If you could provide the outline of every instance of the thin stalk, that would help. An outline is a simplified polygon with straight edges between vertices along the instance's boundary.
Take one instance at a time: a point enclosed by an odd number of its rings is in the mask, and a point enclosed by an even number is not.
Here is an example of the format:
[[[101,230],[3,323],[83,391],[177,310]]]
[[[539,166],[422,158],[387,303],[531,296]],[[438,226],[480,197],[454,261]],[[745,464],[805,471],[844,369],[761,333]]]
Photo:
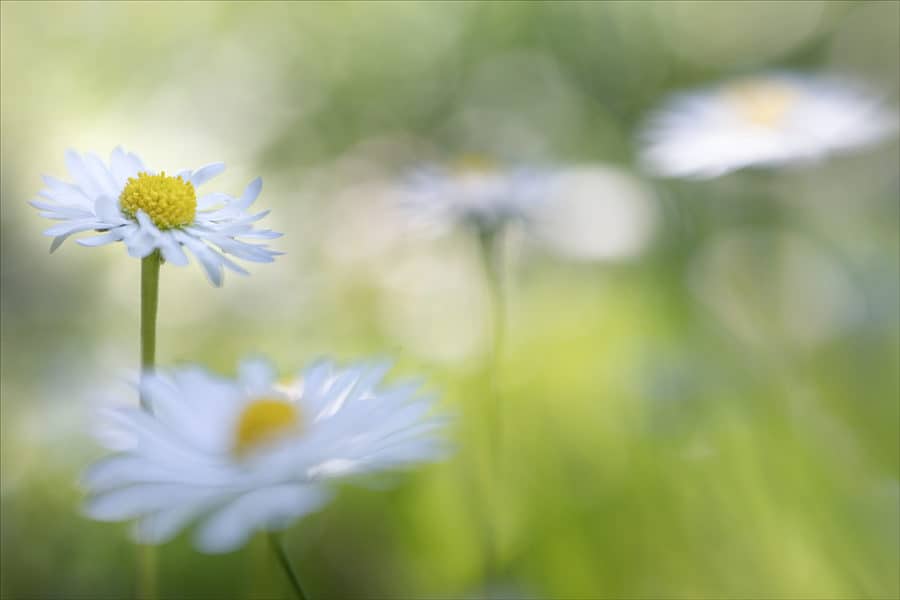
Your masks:
[[[142,545],[138,547],[138,583],[137,598],[140,600],[155,600],[158,596],[157,581],[156,583],[157,557],[156,548],[152,546]]]
[[[479,234],[479,246],[490,302],[491,340],[490,355],[486,367],[486,373],[490,383],[491,397],[488,421],[490,430],[492,476],[498,477],[500,469],[500,457],[503,435],[502,400],[499,383],[499,374],[506,338],[506,297],[504,292],[503,269],[503,231],[485,230]]]
[[[140,326],[141,348],[141,372],[142,376],[153,372],[155,365],[156,333],[156,325],[158,308],[159,286],[159,274],[161,262],[161,256],[157,250],[143,259],[141,265],[141,322]],[[141,405],[147,412],[151,410],[147,399],[141,396]]]
[[[479,232],[479,247],[490,305],[491,319],[491,338],[490,355],[485,365],[485,374],[490,392],[490,400],[485,404],[488,441],[490,485],[486,505],[488,511],[484,518],[488,525],[486,536],[486,565],[485,570],[486,582],[489,586],[493,579],[501,575],[501,522],[503,478],[502,474],[504,426],[502,397],[499,381],[500,370],[506,335],[506,307],[503,276],[504,257],[502,252],[503,230],[486,229]]]
[[[304,592],[298,577],[291,565],[284,548],[280,535],[275,532],[268,532],[268,539],[271,547],[280,565],[284,571],[298,600],[309,600]]]
[[[141,377],[153,372],[155,365],[156,329],[159,289],[159,274],[162,258],[157,250],[141,260],[141,320],[140,324],[141,356]],[[140,546],[138,560],[138,597],[144,600],[155,600],[158,596],[156,581],[157,562],[156,549],[151,546]],[[152,408],[142,392],[140,399],[141,406],[146,411],[151,412]]]

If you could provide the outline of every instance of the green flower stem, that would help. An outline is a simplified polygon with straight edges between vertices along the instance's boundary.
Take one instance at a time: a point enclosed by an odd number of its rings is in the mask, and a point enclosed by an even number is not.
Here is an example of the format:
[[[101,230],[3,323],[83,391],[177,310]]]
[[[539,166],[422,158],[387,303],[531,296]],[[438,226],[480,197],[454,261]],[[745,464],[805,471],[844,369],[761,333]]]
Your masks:
[[[479,247],[490,299],[491,321],[491,345],[489,361],[486,367],[491,389],[492,400],[490,404],[489,422],[491,433],[491,447],[492,475],[497,476],[499,469],[503,433],[502,402],[499,386],[499,374],[506,334],[506,299],[504,291],[503,272],[504,257],[502,251],[503,231],[484,230],[479,233]]]
[[[156,579],[157,561],[157,556],[156,549],[152,546],[142,545],[138,547],[138,567],[137,598],[140,600],[155,600],[158,596],[158,592]]]
[[[155,366],[156,327],[159,291],[159,273],[162,260],[159,251],[155,251],[142,260],[141,267],[141,322],[140,327],[141,349],[141,376],[151,373]],[[154,600],[158,597],[156,582],[156,550],[150,546],[141,546],[139,550],[138,565],[138,597],[143,600]],[[142,393],[140,399],[142,408],[146,411],[152,411],[147,398]]]
[[[141,323],[140,327],[141,347],[141,371],[142,375],[152,372],[155,365],[156,327],[159,291],[159,273],[162,260],[159,251],[155,251],[142,260],[141,267]],[[149,412],[150,408],[146,400],[142,397],[141,402],[143,408]]]
[[[275,532],[268,532],[268,539],[271,547],[280,565],[284,571],[298,600],[309,600],[304,592],[298,577],[291,565],[284,548],[280,535]]]
[[[484,518],[488,529],[485,533],[486,556],[485,575],[487,585],[491,585],[495,579],[502,575],[501,543],[502,531],[502,509],[501,494],[503,487],[502,462],[504,430],[503,407],[499,376],[506,335],[506,297],[504,291],[503,270],[504,258],[502,250],[503,230],[481,229],[478,237],[480,253],[491,307],[491,340],[490,355],[485,365],[485,374],[490,392],[490,399],[485,403],[488,444],[488,460],[490,483]]]

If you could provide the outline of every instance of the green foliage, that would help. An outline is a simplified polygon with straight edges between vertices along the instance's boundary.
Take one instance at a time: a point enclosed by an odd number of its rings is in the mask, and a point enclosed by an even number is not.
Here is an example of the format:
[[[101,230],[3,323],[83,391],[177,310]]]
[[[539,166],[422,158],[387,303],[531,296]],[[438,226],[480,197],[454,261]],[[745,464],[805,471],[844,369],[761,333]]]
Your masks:
[[[120,371],[137,366],[139,265],[118,247],[93,250],[70,245],[48,258],[40,220],[25,203],[40,187],[39,173],[62,175],[66,146],[106,152],[119,142],[169,169],[223,159],[238,172],[222,177],[236,192],[245,172],[265,176],[263,197],[287,256],[217,290],[204,284],[197,268],[162,268],[158,362],[198,361],[227,373],[245,352],[265,351],[287,371],[323,353],[349,359],[372,353],[396,356],[401,374],[423,374],[457,415],[456,454],[443,464],[394,477],[390,484],[343,488],[334,503],[290,529],[286,546],[312,598],[479,597],[485,560],[481,510],[496,508],[503,572],[494,584],[504,597],[593,598],[897,598],[900,555],[900,438],[897,145],[788,172],[738,174],[713,182],[651,182],[658,229],[650,248],[622,263],[571,263],[514,236],[508,277],[508,333],[498,381],[504,407],[503,478],[491,480],[483,418],[488,395],[479,305],[483,300],[475,249],[464,236],[403,246],[355,262],[336,259],[334,248],[366,243],[340,231],[370,200],[373,187],[421,159],[473,152],[554,164],[605,161],[633,169],[635,129],[643,115],[672,90],[750,69],[789,66],[854,70],[897,92],[897,3],[526,3],[65,3],[2,3],[2,534],[0,597],[7,598],[124,598],[133,593],[136,548],[127,540],[127,527],[91,522],[79,515],[78,474],[98,451],[89,438],[91,410]],[[186,535],[160,549],[160,588],[165,598],[275,598],[289,593],[261,538],[231,556],[200,556]],[[475,299],[472,318],[450,332],[475,341],[451,356],[430,351],[453,336],[439,326],[445,306],[435,301],[432,318],[398,330],[393,285],[434,287],[459,262],[464,276],[453,302]],[[855,307],[849,317],[804,318],[827,303],[816,261],[838,273]],[[434,260],[433,277],[406,278],[399,268],[414,258]],[[375,219],[365,225],[376,234],[392,225]]]

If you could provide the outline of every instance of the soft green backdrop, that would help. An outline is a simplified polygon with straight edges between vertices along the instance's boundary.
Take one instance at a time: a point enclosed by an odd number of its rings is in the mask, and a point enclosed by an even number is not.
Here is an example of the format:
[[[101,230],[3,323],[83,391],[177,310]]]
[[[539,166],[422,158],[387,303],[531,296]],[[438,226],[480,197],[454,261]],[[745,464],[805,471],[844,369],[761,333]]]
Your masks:
[[[163,267],[158,359],[165,364],[196,360],[228,374],[246,352],[267,352],[287,374],[315,356],[394,355],[401,375],[424,375],[460,419],[452,461],[390,478],[389,486],[343,488],[335,503],[289,530],[288,549],[313,598],[461,598],[483,594],[479,506],[491,502],[502,516],[504,571],[490,586],[501,597],[578,598],[890,599],[900,597],[900,484],[898,146],[894,141],[851,157],[779,172],[745,172],[707,183],[652,181],[635,171],[635,132],[641,118],[671,90],[762,67],[848,72],[878,87],[896,107],[900,77],[900,2],[322,3],[2,2],[2,314],[2,551],[0,595],[5,598],[124,598],[133,594],[135,550],[122,526],[89,522],[79,514],[78,474],[99,451],[90,438],[94,408],[107,400],[134,401],[120,382],[137,363],[139,264],[118,247],[86,250],[70,242],[50,257],[44,222],[26,203],[41,188],[41,173],[63,176],[66,147],[106,154],[119,143],[168,171],[224,159],[231,169],[215,183],[233,194],[258,173],[266,180],[260,206],[274,209],[266,224],[287,234],[276,245],[288,253],[273,265],[252,265],[250,278],[228,277],[223,290],[207,285],[198,267]],[[507,431],[502,483],[487,486],[481,418],[489,387],[483,375],[489,314],[475,248],[462,234],[433,240],[407,233],[392,206],[394,176],[418,161],[474,153],[589,172],[596,240],[620,240],[576,261],[517,231],[510,232],[507,268],[509,336],[500,379]],[[226,557],[198,555],[185,536],[159,550],[163,598],[276,598],[288,593],[261,539]]]

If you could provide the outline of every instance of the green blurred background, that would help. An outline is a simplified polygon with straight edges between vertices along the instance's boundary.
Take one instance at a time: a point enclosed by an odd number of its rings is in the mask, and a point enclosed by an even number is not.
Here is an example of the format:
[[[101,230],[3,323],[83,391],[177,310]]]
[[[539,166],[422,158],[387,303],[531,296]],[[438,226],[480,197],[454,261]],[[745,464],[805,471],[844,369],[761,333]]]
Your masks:
[[[489,585],[498,597],[579,598],[891,599],[900,597],[900,381],[898,145],[894,142],[825,163],[775,172],[743,172],[708,182],[655,181],[636,172],[634,136],[642,117],[672,90],[763,68],[846,72],[876,86],[895,107],[900,86],[900,2],[320,3],[2,2],[2,551],[0,594],[4,598],[125,598],[133,595],[135,555],[125,526],[89,522],[79,514],[78,474],[100,451],[90,437],[94,408],[108,400],[135,401],[118,381],[137,364],[139,266],[120,246],[86,250],[69,241],[52,257],[41,231],[49,224],[25,203],[39,192],[41,173],[63,176],[66,147],[102,154],[121,143],[154,168],[172,170],[223,160],[230,166],[214,187],[236,194],[256,174],[266,180],[259,206],[274,209],[265,225],[287,234],[274,245],[288,253],[273,265],[251,265],[251,278],[228,277],[223,290],[209,286],[197,266],[162,269],[158,358],[163,365],[195,360],[227,374],[248,351],[269,353],[286,373],[322,354],[348,360],[372,354],[394,356],[400,375],[425,375],[448,409],[460,412],[456,455],[448,462],[391,478],[385,489],[344,487],[334,503],[290,529],[287,548],[313,598],[458,598],[484,595],[482,536],[476,524],[486,505],[499,515],[504,569]],[[560,168],[569,187],[548,209],[543,235],[508,232],[508,339],[499,380],[505,411],[504,478],[488,482],[480,418],[490,391],[482,370],[489,351],[489,305],[474,245],[463,233],[432,240],[408,230],[394,208],[397,176],[417,162],[474,153]],[[197,555],[185,535],[159,550],[161,595],[166,598],[279,598],[288,593],[262,539],[226,556]]]

